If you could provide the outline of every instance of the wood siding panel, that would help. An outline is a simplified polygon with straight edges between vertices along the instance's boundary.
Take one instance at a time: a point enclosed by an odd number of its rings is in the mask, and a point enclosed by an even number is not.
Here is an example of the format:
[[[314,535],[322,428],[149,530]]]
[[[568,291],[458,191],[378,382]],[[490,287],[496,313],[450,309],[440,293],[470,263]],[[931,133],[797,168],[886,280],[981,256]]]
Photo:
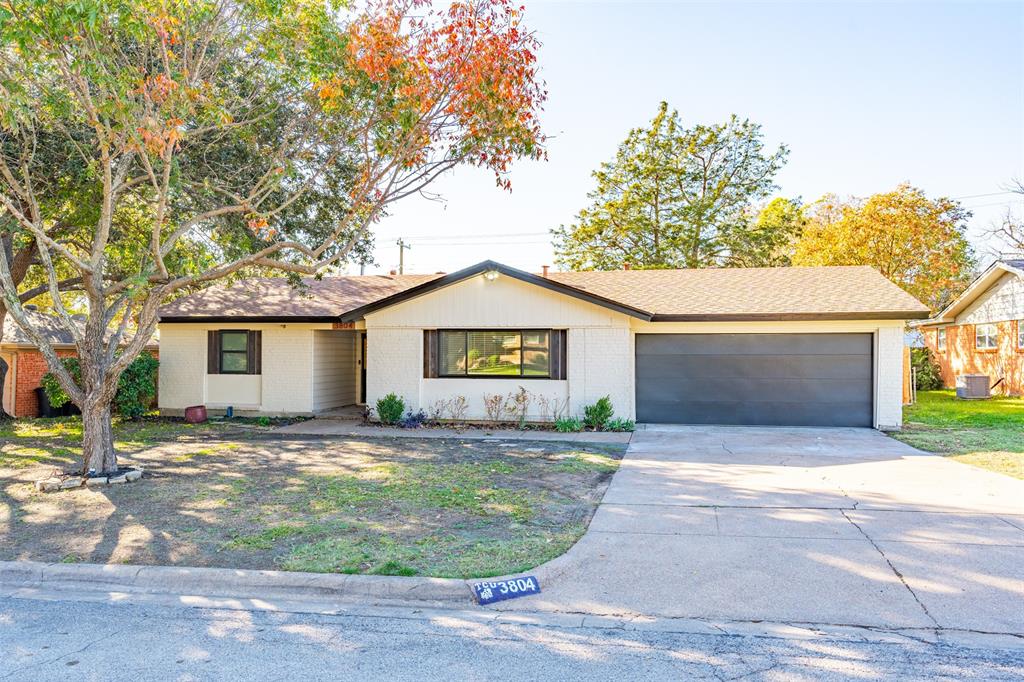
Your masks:
[[[314,351],[313,374],[314,411],[322,411],[357,403],[356,357],[357,345],[357,333],[344,331],[314,331]]]

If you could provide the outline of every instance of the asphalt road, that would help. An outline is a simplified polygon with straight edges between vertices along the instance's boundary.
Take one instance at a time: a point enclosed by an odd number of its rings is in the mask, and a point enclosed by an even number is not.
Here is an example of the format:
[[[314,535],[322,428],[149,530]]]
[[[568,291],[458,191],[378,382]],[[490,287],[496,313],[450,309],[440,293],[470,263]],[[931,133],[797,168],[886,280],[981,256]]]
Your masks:
[[[542,615],[529,624],[487,622],[480,619],[482,611],[429,611],[405,607],[371,610],[349,609],[343,614],[318,614],[237,609],[211,609],[128,600],[74,601],[53,594],[40,598],[0,598],[0,680],[297,680],[391,680],[686,679],[690,678],[735,679],[1020,679],[1024,674],[1024,645],[1005,647],[935,644],[894,637],[892,641],[869,641],[856,637],[798,637],[645,631],[587,627]]]

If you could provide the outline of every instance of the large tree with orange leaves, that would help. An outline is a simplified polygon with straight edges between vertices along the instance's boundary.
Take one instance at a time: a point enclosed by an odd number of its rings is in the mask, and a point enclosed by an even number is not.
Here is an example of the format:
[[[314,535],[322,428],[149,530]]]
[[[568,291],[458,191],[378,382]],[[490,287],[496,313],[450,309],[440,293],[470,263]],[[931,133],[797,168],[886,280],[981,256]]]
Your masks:
[[[536,66],[537,39],[522,25],[521,10],[505,0],[457,0],[438,12],[421,0],[372,3],[356,11],[321,0],[0,0],[0,133],[6,141],[0,161],[0,229],[8,243],[34,241],[57,314],[74,338],[81,363],[81,384],[76,383],[23,308],[7,259],[0,258],[3,299],[15,320],[39,346],[62,387],[83,412],[85,467],[106,473],[117,469],[109,410],[120,375],[154,333],[160,303],[177,294],[253,268],[271,268],[295,275],[315,275],[346,258],[391,203],[424,190],[437,176],[462,163],[486,167],[506,189],[510,164],[517,158],[544,155],[538,114],[546,96]],[[65,202],[53,201],[38,164],[40,144],[51,141],[79,158],[96,203],[92,212],[75,211]],[[84,333],[69,314],[61,276],[79,280],[88,314]]]
[[[875,194],[865,199],[843,199],[830,194],[808,207],[807,221],[792,257],[792,265],[870,265],[934,310],[938,310],[960,293],[971,279],[975,262],[966,236],[966,220],[972,215],[957,202],[948,198],[929,199],[922,190],[904,183],[891,192]]]

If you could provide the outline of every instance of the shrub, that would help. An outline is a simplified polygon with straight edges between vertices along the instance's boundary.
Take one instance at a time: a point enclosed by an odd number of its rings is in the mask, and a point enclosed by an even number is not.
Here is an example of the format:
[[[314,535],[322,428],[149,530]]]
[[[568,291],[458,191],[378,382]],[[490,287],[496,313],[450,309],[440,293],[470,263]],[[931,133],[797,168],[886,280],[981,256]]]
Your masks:
[[[416,428],[420,428],[428,418],[423,410],[419,410],[417,413],[409,412],[406,415],[399,423],[400,427],[409,429]]]
[[[270,418],[266,416],[260,416],[257,420],[257,424],[262,427],[267,427],[271,426],[272,422]]]
[[[584,426],[583,422],[578,417],[564,417],[556,420],[555,425],[556,431],[564,433],[573,432],[579,432],[583,430]]]
[[[489,394],[485,393],[483,397],[484,409],[489,423],[496,426],[501,420],[504,412],[505,398],[502,394]]]
[[[151,353],[143,352],[129,364],[120,377],[113,403],[113,410],[128,419],[137,419],[147,411],[156,395],[156,385],[159,362]],[[40,382],[51,405],[57,409],[70,402],[70,398],[52,373],[47,373],[41,378]],[[74,357],[62,358],[62,363],[72,376],[76,384],[81,385],[81,370],[78,358]]]
[[[605,396],[592,405],[589,405],[584,408],[584,425],[597,431],[603,429],[608,421],[612,418],[614,412],[612,404],[610,400],[610,396]]]
[[[937,390],[943,388],[943,384],[938,364],[935,361],[930,349],[926,348],[911,348],[911,364],[916,373],[916,388],[919,390]]]
[[[631,432],[635,430],[635,423],[633,420],[620,418],[615,418],[610,420],[606,423],[605,428],[607,431],[626,432]]]
[[[405,410],[405,405],[404,400],[393,393],[390,393],[376,401],[376,408],[378,416],[381,422],[386,425],[392,425],[396,424],[401,420]]]
[[[516,422],[519,429],[524,429],[526,425],[527,413],[533,397],[524,387],[520,386],[517,391],[510,393],[505,401],[504,410],[506,414],[511,420]]]

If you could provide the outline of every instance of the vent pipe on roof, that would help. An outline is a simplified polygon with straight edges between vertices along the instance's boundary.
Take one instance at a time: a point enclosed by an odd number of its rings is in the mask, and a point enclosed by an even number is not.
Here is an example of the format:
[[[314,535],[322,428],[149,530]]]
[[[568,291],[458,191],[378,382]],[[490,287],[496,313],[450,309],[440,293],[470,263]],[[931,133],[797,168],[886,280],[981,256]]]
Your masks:
[[[627,271],[631,270],[631,264],[627,262],[623,264],[623,268],[626,272]]]
[[[389,273],[390,276],[395,276],[398,274],[396,270],[392,269]]]
[[[542,277],[547,278],[549,274],[549,265],[542,265]]]

